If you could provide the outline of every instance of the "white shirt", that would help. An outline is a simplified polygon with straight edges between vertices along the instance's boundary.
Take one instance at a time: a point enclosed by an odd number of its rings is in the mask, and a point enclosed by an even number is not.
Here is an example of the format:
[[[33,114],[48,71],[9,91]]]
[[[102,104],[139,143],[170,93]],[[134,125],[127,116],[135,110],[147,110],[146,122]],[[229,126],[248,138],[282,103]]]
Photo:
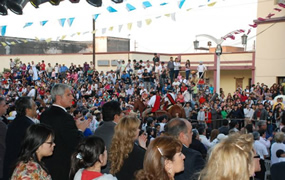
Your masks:
[[[277,150],[281,149],[285,151],[285,144],[281,143],[273,143],[271,147],[271,166],[279,161],[277,156],[276,155]]]
[[[272,143],[268,140],[262,137],[261,136],[259,141],[266,146],[267,149],[269,149],[271,144]]]
[[[176,62],[172,63],[174,64],[174,70],[179,70],[180,64],[180,62]]]
[[[148,106],[153,107],[155,103],[156,99],[156,95],[153,95],[150,99],[148,103]]]
[[[206,70],[207,70],[206,66],[202,64],[202,65],[199,64],[197,68],[198,72],[202,72],[202,73]]]
[[[252,118],[253,114],[254,114],[254,110],[250,108],[249,109],[245,108],[243,109],[244,113],[244,116],[247,118]]]
[[[211,146],[211,143],[210,142],[205,135],[199,135],[201,141],[205,146],[208,150]]]
[[[36,93],[34,88],[32,88],[29,92],[27,96],[35,98],[33,97],[35,97],[35,93]]]
[[[265,145],[260,142],[261,141],[255,140],[254,144],[254,148],[256,152],[256,153],[261,157],[259,158],[264,160],[264,156],[268,156],[268,152]]]

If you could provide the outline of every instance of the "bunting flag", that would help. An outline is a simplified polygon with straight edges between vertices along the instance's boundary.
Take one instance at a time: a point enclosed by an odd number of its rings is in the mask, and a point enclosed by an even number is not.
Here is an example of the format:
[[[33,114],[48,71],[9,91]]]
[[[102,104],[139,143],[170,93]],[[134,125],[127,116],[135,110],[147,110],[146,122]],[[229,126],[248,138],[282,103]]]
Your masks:
[[[37,37],[35,37],[36,42],[37,41],[39,41],[41,40]]]
[[[189,9],[186,10],[189,11],[193,8],[189,8]]]
[[[19,44],[23,43],[19,40],[14,40]]]
[[[170,17],[170,14],[165,14],[166,17]]]
[[[140,29],[142,26],[142,21],[137,21],[137,25]]]
[[[119,25],[118,30],[120,33],[123,26],[122,23],[121,25]]]
[[[43,21],[40,21],[40,25],[43,26],[49,21],[47,20]]]
[[[73,37],[77,34],[75,33],[74,33],[69,36],[72,37]]]
[[[285,3],[278,3],[279,6],[283,8],[285,8]]]
[[[274,8],[274,10],[280,12],[281,10],[282,9],[276,8]]]
[[[250,28],[247,33],[247,35],[250,34],[251,30]]]
[[[52,38],[49,38],[45,40],[48,44],[49,43],[52,41]]]
[[[71,19],[70,17],[67,21],[69,25],[69,27],[71,27],[75,18],[73,16]]]
[[[198,7],[200,8],[206,6],[204,5],[199,5]]]
[[[97,30],[95,30],[90,33],[95,34]]]
[[[161,3],[160,6],[163,6],[169,4],[165,2],[163,3]]]
[[[4,47],[8,45],[4,42],[1,42],[1,43]]]
[[[275,15],[276,14],[270,13],[269,13],[266,18],[270,19],[271,17]]]
[[[250,24],[248,25],[254,28],[258,27],[257,26],[257,24],[253,24],[253,25]]]
[[[129,12],[135,10],[136,8],[130,4],[128,3],[127,2],[126,7]]]
[[[146,8],[152,7],[152,5],[149,1],[145,1],[141,4],[143,4],[143,8],[147,9]]]
[[[11,45],[12,44],[7,41],[5,41],[7,45]]]
[[[185,0],[180,0],[179,7],[181,9],[185,2]]]
[[[145,20],[147,25],[150,25],[152,21],[151,19],[147,19]]]
[[[90,31],[86,31],[82,33],[84,35],[90,33]]]
[[[113,26],[110,26],[112,27],[108,27],[110,28],[107,30],[112,31],[113,31]]]
[[[127,26],[129,31],[130,30],[132,29],[132,23],[128,23]]]
[[[27,40],[23,40],[24,43],[27,43],[29,41]]]
[[[266,19],[259,17],[258,20],[261,21],[266,21]]]
[[[176,13],[172,13],[171,15],[171,19],[174,21],[176,21]]]
[[[81,33],[82,32],[77,32],[78,37]]]
[[[6,30],[7,26],[5,24],[4,26],[0,26],[1,36],[5,36],[6,32]]]
[[[64,40],[66,37],[66,35],[64,35],[59,39]]]
[[[213,3],[208,4],[209,7],[213,7],[217,2],[213,2]],[[209,2],[209,1],[208,0],[208,2]]]
[[[110,6],[108,6],[107,9],[110,13],[117,12],[117,10]]]
[[[13,41],[12,40],[11,45],[15,45],[17,44]]]
[[[25,24],[23,28],[25,28],[30,26],[34,23],[33,22],[29,22]]]
[[[102,34],[105,34],[106,32],[106,28],[103,28],[102,30]]]
[[[66,19],[67,18],[62,18],[58,20],[60,25],[61,25],[63,28],[66,20]]]
[[[93,17],[95,21],[96,21],[98,17],[100,14],[94,14]]]
[[[156,19],[162,18],[161,17],[161,16],[157,16]]]

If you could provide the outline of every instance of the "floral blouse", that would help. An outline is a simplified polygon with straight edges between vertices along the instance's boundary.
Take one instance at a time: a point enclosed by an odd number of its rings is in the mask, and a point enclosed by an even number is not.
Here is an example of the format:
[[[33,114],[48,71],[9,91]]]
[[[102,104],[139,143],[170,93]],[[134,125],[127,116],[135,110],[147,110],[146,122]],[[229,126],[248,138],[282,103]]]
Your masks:
[[[12,175],[11,180],[40,180],[38,179],[45,180],[50,180],[52,179],[50,175],[37,163],[32,161],[27,162],[29,163],[20,162],[16,167]]]

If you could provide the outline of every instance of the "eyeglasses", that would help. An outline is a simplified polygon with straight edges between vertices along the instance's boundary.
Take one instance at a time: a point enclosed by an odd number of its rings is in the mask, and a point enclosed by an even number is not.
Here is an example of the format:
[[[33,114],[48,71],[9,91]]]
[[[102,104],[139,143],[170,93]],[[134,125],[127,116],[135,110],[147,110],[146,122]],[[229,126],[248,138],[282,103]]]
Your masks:
[[[259,159],[260,157],[261,156],[257,155],[253,157],[256,159]]]

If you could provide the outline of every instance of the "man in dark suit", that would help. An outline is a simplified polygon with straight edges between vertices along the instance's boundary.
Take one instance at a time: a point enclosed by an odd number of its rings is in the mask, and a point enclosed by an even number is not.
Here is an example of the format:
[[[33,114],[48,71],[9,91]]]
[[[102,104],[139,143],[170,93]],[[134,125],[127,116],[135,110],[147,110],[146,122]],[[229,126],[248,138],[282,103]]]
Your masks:
[[[123,115],[122,111],[120,107],[120,103],[116,101],[111,101],[106,103],[105,103],[102,108],[103,124],[96,129],[94,135],[100,137],[104,140],[107,150],[107,152],[109,152],[111,143],[114,133],[114,129],[116,125],[123,116]],[[110,168],[110,164],[108,163],[107,167],[103,168],[101,172],[108,173]]]
[[[180,118],[175,118],[168,122],[165,126],[165,131],[167,135],[173,136],[179,139],[183,145],[182,149],[182,153],[185,155],[184,168],[185,166],[184,171],[175,175],[175,180],[180,180],[191,179],[195,173],[199,172],[204,167],[205,163],[204,159],[202,157],[201,153],[195,150],[188,148],[192,141],[192,126],[190,122],[188,120]]]
[[[4,170],[3,168],[4,175],[3,180],[8,180],[9,179],[12,172],[18,157],[18,155],[20,151],[21,142],[24,136],[26,130],[30,125],[34,124],[34,119],[37,115],[36,111],[37,107],[35,103],[31,97],[21,97],[15,102],[16,110],[17,114],[16,117],[11,124],[8,125],[8,128],[6,136],[6,151],[4,161]]]
[[[56,145],[52,156],[48,157],[44,160],[53,180],[69,180],[70,163],[70,159],[72,154],[80,140],[83,138],[83,133],[90,123],[90,120],[86,120],[82,121],[79,120],[75,122],[72,116],[68,112],[67,114],[66,108],[71,107],[73,99],[73,96],[71,92],[71,87],[67,85],[63,84],[57,84],[52,87],[51,93],[51,97],[54,104],[48,109],[42,113],[40,122],[51,126],[55,132],[55,143]]]
[[[7,110],[7,107],[5,99],[2,97],[0,97],[0,180],[2,180],[3,176],[3,167],[5,151],[6,148],[5,141],[7,129],[7,125],[3,122],[3,118],[2,117],[6,114]]]
[[[284,150],[280,149],[276,151],[276,155],[279,159],[279,162],[272,165],[270,169],[271,173],[271,179],[274,180],[279,180],[284,179],[285,175],[285,170],[284,172],[285,166],[285,154]]]

